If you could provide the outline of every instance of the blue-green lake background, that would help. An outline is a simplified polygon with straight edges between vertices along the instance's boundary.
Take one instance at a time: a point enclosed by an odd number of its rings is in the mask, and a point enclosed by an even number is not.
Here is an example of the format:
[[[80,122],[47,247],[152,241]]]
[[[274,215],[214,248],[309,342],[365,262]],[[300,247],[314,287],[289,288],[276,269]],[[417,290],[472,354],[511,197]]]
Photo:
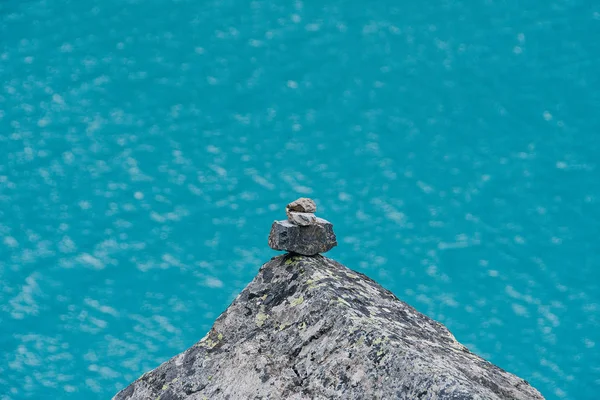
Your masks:
[[[600,3],[587,1],[401,0],[242,1],[140,0],[0,0],[0,399],[108,398],[143,373],[194,344],[269,258],[277,254],[266,246],[271,221],[284,218],[284,204],[302,195],[316,199],[319,215],[333,221],[340,245],[327,255],[373,278],[420,311],[445,324],[463,344],[492,362],[530,381],[549,399],[597,399],[600,381]]]

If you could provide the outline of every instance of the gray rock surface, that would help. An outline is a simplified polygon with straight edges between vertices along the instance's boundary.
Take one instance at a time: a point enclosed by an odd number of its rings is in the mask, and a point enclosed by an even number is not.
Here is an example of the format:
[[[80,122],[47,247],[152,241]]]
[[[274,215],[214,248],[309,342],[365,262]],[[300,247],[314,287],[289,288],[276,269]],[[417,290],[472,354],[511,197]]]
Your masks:
[[[316,223],[306,226],[301,226],[291,223],[287,220],[275,221],[272,226],[268,241],[269,246],[276,250],[283,250],[304,255],[314,255],[328,251],[337,245],[336,237],[333,231],[333,225],[329,222],[321,218],[316,217]]]
[[[287,254],[274,258],[263,266],[255,278],[216,321],[209,333],[197,344],[141,377],[115,396],[115,400],[135,399],[139,400],[246,399],[407,399],[469,400],[480,399],[544,399],[539,393],[525,381],[485,361],[460,344],[444,326],[421,314],[370,279],[320,255],[312,257]]]
[[[312,213],[307,213],[291,211],[287,213],[288,217],[288,221],[294,224],[302,226],[306,226],[316,224],[317,220],[315,215]]]

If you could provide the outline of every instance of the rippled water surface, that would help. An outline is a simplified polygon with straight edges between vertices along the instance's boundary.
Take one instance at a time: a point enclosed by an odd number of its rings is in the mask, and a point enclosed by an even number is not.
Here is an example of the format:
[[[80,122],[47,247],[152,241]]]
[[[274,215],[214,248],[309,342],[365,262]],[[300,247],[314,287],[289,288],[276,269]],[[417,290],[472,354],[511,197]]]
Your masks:
[[[489,360],[531,382],[549,399],[597,399],[600,382],[600,81],[600,3],[582,1],[353,1],[29,0],[0,0],[0,399],[108,398],[143,373],[198,341],[225,307],[274,253],[265,243],[272,220],[284,217],[283,206],[300,195],[317,199],[319,215],[333,221],[340,244],[329,256],[372,277],[419,310],[447,325],[460,341]]]

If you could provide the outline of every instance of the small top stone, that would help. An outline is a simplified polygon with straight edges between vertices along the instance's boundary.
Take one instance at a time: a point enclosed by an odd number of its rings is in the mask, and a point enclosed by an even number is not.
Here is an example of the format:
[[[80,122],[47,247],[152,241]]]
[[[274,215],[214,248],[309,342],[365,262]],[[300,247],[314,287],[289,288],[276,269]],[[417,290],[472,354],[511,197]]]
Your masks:
[[[316,203],[312,199],[308,198],[300,198],[290,203],[286,207],[286,211],[292,211],[306,213],[316,213]]]

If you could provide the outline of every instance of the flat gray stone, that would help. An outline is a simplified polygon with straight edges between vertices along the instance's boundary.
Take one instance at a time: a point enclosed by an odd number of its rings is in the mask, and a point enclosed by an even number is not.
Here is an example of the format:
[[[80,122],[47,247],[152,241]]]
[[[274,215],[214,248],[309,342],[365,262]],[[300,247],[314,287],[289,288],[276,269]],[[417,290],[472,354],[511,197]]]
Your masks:
[[[115,396],[114,400],[198,400],[203,399],[324,400],[329,399],[352,400],[372,399],[399,400],[544,400],[539,392],[526,381],[480,358],[456,340],[446,327],[422,314],[367,277],[323,256],[310,257],[286,254],[275,258],[263,265],[255,278],[216,321],[206,336],[190,348],[142,376]],[[154,361],[148,359],[139,362],[143,364]]]
[[[307,226],[300,226],[292,223],[287,220],[275,221],[272,226],[268,241],[270,248],[277,250],[282,250],[309,256],[323,253],[328,251],[337,245],[336,237],[333,231],[333,225],[329,222],[321,218],[316,217],[315,223]]]
[[[313,213],[309,213],[289,211],[288,214],[288,221],[294,224],[302,226],[306,226],[316,224],[317,218]]]

